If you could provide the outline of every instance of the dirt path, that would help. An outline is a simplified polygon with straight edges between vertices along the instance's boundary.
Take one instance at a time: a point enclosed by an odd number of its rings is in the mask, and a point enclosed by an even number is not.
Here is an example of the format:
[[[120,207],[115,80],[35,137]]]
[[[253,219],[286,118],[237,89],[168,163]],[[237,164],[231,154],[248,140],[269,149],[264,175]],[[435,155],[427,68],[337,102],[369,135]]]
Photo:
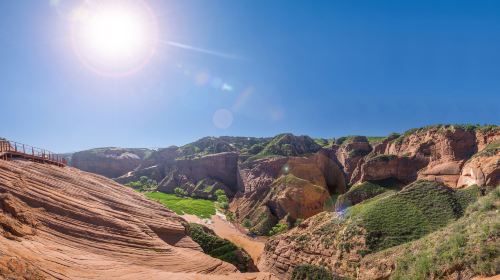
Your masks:
[[[206,219],[204,220],[194,215],[181,215],[189,222],[197,223],[205,225],[213,230],[217,235],[230,241],[241,247],[247,251],[254,261],[255,264],[257,264],[260,257],[264,251],[265,239],[261,238],[251,238],[237,228],[230,222],[226,220],[224,215],[217,213],[217,215],[212,216],[210,220]]]

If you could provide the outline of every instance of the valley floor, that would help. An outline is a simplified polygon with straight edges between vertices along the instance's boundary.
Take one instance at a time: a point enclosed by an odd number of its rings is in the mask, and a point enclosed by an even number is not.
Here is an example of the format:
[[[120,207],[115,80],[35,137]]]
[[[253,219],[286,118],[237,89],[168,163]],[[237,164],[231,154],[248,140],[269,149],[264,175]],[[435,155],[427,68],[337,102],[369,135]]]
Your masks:
[[[257,264],[264,250],[265,243],[266,239],[264,237],[260,237],[252,238],[246,235],[244,231],[225,219],[224,215],[218,213],[209,219],[202,219],[194,215],[187,214],[182,216],[187,222],[202,224],[208,227],[213,230],[220,237],[228,240],[247,251],[250,256],[252,257],[253,261]]]

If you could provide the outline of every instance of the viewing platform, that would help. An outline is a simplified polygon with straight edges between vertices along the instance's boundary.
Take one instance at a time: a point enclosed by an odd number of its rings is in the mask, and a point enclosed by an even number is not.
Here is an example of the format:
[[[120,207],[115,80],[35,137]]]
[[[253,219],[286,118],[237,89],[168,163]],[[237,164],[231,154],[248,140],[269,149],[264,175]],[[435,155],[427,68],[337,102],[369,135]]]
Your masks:
[[[46,150],[38,148],[24,144],[4,139],[0,139],[0,159],[2,160],[23,159],[31,161],[40,163],[56,165],[56,166],[63,167],[67,165],[66,161],[63,157],[59,155]]]

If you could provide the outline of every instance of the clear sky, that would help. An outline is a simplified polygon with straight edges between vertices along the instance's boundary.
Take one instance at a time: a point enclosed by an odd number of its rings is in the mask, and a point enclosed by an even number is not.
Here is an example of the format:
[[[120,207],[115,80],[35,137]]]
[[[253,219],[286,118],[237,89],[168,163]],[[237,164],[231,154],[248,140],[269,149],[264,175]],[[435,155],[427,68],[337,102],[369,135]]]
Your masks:
[[[76,53],[73,41],[74,24],[67,18],[82,1],[58,0],[0,1],[0,136],[61,152],[66,152],[101,146],[154,147],[184,144],[205,136],[270,136],[283,132],[321,137],[336,137],[349,134],[382,135],[424,125],[440,123],[500,123],[500,2],[475,0],[363,1],[219,0],[145,1],[155,18],[158,38],[153,55],[140,69],[119,77],[102,74],[86,66]]]

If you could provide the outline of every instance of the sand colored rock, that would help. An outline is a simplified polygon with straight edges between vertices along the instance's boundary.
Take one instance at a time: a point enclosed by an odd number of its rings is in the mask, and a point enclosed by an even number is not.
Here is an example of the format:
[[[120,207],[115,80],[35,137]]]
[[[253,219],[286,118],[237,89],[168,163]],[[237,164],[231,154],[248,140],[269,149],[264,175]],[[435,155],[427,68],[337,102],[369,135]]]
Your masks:
[[[488,156],[480,156],[474,157],[465,163],[464,167],[462,168],[460,176],[457,183],[457,187],[464,187],[474,185],[484,186],[486,185],[491,186],[495,186],[500,184],[500,151],[497,151],[494,155]]]
[[[22,161],[0,161],[0,278],[29,279],[226,279],[273,279],[270,275],[262,274],[247,275],[237,273],[234,266],[211,257],[201,252],[201,248],[186,235],[184,220],[162,206],[125,187],[103,177],[84,172],[68,167],[64,168]]]

